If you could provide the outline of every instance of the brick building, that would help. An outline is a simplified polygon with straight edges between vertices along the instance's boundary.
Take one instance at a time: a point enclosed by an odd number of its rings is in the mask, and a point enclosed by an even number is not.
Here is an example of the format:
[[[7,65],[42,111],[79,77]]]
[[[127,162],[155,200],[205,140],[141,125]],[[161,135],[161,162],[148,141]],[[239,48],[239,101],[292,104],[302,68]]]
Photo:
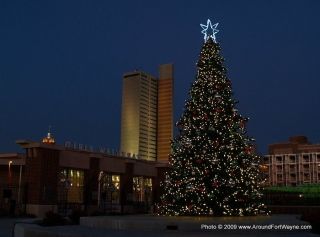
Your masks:
[[[167,168],[166,164],[150,161],[135,159],[104,151],[97,152],[85,146],[58,145],[53,142],[36,142],[21,140],[16,143],[26,150],[24,154],[0,154],[0,209],[12,209],[14,205],[16,211],[21,211],[38,216],[42,216],[50,210],[64,214],[75,208],[80,208],[92,212],[98,210],[106,212],[128,213],[152,211],[154,202],[159,198],[160,179]]]
[[[269,154],[264,157],[264,162],[263,169],[267,176],[267,185],[272,186],[294,186],[298,185],[320,183],[320,144],[313,144],[309,143],[307,137],[303,136],[290,137],[288,142],[273,144],[269,145]]]
[[[55,141],[49,130],[47,137],[43,138],[42,142],[36,142],[21,140],[16,143],[26,150],[24,154],[0,154],[0,209],[17,210],[42,217],[49,210],[64,214],[72,208],[80,208],[90,211],[97,210],[107,212],[130,213],[152,211],[155,202],[160,198],[160,180],[164,179],[164,174],[167,169],[170,150],[170,141],[173,135],[173,64],[164,64],[159,67],[159,79],[140,71],[125,74],[123,80],[122,116],[121,125],[121,152],[115,152],[103,149],[96,151],[89,147],[83,145],[67,143],[63,146],[55,144]]]

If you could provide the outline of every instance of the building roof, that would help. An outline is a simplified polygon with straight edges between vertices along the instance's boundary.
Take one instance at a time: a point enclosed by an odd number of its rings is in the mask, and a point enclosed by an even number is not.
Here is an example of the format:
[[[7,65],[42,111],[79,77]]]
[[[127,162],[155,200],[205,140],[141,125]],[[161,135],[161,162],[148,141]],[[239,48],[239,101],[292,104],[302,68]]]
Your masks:
[[[305,153],[316,152],[320,152],[320,144],[311,144],[306,136],[294,136],[289,138],[289,140],[290,141],[271,144],[269,146],[269,155],[282,154],[288,154]]]

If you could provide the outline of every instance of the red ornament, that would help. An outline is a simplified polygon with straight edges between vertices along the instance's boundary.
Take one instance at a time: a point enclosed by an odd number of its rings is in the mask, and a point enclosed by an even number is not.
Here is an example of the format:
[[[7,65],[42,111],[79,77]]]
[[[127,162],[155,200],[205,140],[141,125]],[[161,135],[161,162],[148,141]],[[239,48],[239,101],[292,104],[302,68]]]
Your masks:
[[[193,205],[191,204],[189,205],[188,206],[187,208],[189,209],[189,210],[193,208]]]
[[[199,192],[204,192],[205,188],[203,187],[201,187],[197,190],[199,190]]]
[[[202,160],[200,159],[198,159],[197,158],[196,163],[201,164],[202,162]]]
[[[214,181],[212,184],[213,187],[218,187],[219,186],[219,182],[218,181]]]
[[[213,144],[214,147],[218,147],[220,144],[218,141],[214,141]]]
[[[254,150],[252,146],[247,146],[245,149],[245,153],[248,154],[252,154]]]

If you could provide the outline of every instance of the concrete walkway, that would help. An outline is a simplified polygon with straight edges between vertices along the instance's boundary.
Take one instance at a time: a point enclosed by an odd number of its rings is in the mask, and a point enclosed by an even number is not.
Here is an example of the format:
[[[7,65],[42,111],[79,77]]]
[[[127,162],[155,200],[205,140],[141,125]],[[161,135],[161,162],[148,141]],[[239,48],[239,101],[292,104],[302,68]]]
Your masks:
[[[175,236],[179,237],[218,236],[225,236],[229,237],[238,236],[257,236],[261,237],[282,236],[307,237],[319,237],[319,235],[310,233],[310,230],[288,230],[272,229],[260,230],[256,229],[252,230],[240,230],[239,227],[246,224],[253,225],[260,225],[273,224],[274,226],[281,225],[286,225],[290,226],[297,225],[308,225],[308,223],[300,221],[297,216],[289,215],[275,215],[271,217],[267,217],[221,218],[175,218],[178,225],[178,230],[168,230],[160,228],[151,228],[146,226],[152,224],[152,226],[162,225],[167,223],[168,219],[171,224],[174,224],[170,218],[164,217],[142,216],[119,216],[93,217],[85,218],[87,222],[90,219],[97,221],[98,217],[100,220],[100,226],[92,227],[82,225],[72,226],[44,227],[28,224],[20,224],[16,226],[15,233],[15,237],[92,237],[137,237],[146,236],[155,237],[166,236],[171,237]],[[201,223],[203,224],[219,226],[220,225],[230,227],[229,225],[237,226],[237,229],[227,229],[223,230],[213,229],[201,229]],[[104,223],[110,222],[110,220],[122,220],[122,226],[119,230],[119,225],[115,228],[107,224],[102,227],[103,220],[108,220]],[[132,224],[138,225],[132,229]],[[83,218],[80,222],[84,223]]]
[[[0,218],[0,237],[11,237],[12,235],[12,230],[14,226],[15,223],[20,222],[24,222],[32,220],[34,220],[35,219],[18,218]]]
[[[126,216],[108,216],[86,217],[82,217],[80,220],[80,225],[90,227],[111,229],[118,230],[142,230],[161,231],[174,228],[180,231],[200,231],[209,230],[211,231],[226,230],[230,231],[235,230],[237,231],[248,226],[251,228],[259,228],[259,226],[265,226],[266,229],[273,230],[279,229],[297,225],[309,225],[309,223],[301,221],[298,215],[283,215],[261,216],[231,217],[169,217],[146,215],[131,215]],[[287,225],[284,227],[277,227],[280,225]]]
[[[215,231],[200,231],[196,232],[190,231],[167,231],[149,231],[137,230],[133,231],[125,230],[111,230],[98,228],[94,228],[81,226],[71,226],[49,227],[43,227],[37,228],[29,226],[24,233],[23,237],[94,237],[143,237],[141,236],[150,237],[159,237],[163,236],[172,237],[174,236],[179,237],[195,237],[202,236],[207,237],[218,236],[216,237],[225,236],[229,237],[244,236],[255,236],[264,237],[283,236],[306,237],[318,237],[320,236],[304,231],[294,231],[290,232],[286,231],[282,232],[278,231],[277,232],[271,231],[252,231],[244,233],[245,232],[229,231],[231,232],[225,231],[221,232]],[[14,235],[17,237],[20,235]]]
[[[13,227],[13,225],[15,221],[14,219],[5,218],[1,218],[0,221],[0,236],[3,237],[9,237],[11,236],[11,232]]]

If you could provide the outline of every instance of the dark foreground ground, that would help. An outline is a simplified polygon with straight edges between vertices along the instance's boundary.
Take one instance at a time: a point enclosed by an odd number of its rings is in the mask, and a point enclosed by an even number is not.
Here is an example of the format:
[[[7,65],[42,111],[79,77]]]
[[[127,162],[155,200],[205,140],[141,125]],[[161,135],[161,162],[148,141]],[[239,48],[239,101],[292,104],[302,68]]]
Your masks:
[[[77,225],[73,226],[38,227],[38,225],[30,224],[18,224],[17,228],[25,227],[29,228],[29,236],[42,236],[55,237],[59,236],[70,237],[87,237],[91,236],[100,237],[142,237],[148,237],[146,236],[155,237],[166,236],[171,237],[175,236],[180,237],[192,237],[205,236],[203,237],[222,236],[232,237],[241,236],[257,236],[261,237],[282,236],[305,237],[319,237],[320,235],[313,234],[309,231],[304,231],[288,230],[284,231],[252,230],[243,231],[235,230],[226,230],[222,231],[214,230],[204,230],[199,226],[198,230],[187,231],[183,230],[144,230],[143,227],[138,230],[115,230],[107,228],[94,228],[86,226]],[[12,237],[12,229],[15,222],[22,222],[27,219],[7,218],[0,218],[0,237]],[[296,217],[291,215],[284,215],[282,216],[276,216],[277,220],[278,221],[282,219],[284,224],[290,224],[290,220],[296,220]],[[214,220],[212,223],[217,224]]]

